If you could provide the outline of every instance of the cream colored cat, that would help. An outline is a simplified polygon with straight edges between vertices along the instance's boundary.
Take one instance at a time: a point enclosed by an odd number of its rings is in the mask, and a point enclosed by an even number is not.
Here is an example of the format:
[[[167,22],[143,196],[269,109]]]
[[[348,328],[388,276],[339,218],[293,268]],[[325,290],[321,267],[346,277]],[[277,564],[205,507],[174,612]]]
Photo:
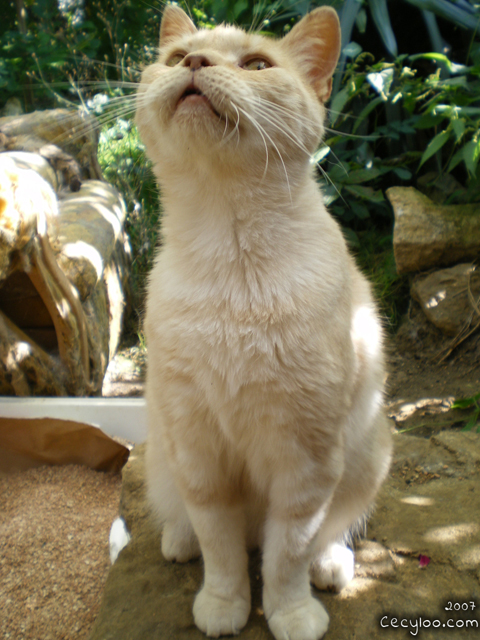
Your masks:
[[[164,206],[163,245],[150,278],[146,322],[149,360],[147,386],[149,425],[147,473],[149,500],[163,527],[162,552],[167,559],[183,562],[202,553],[205,566],[205,581],[192,609],[197,626],[212,637],[239,632],[247,621],[251,607],[246,548],[260,546],[263,552],[264,612],[276,640],[317,640],[327,631],[329,618],[322,604],[311,594],[309,575],[315,586],[342,588],[354,574],[353,555],[342,540],[368,509],[389,466],[390,440],[381,410],[383,374],[381,330],[368,285],[349,256],[341,231],[325,209],[309,160],[323,135],[324,103],[329,96],[340,45],[339,20],[331,8],[319,8],[308,15],[279,42],[226,26],[198,31],[182,9],[170,5],[162,18],[159,60],[144,71],[138,97],[137,122],[160,184]]]

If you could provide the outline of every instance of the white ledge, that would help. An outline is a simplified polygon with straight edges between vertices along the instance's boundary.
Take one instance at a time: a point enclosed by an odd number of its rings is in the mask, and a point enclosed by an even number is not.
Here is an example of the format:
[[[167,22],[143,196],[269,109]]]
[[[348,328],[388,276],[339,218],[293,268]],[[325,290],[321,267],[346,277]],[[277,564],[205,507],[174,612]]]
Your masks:
[[[7,418],[54,418],[86,423],[98,427],[108,435],[119,437],[138,443],[143,442],[146,438],[147,431],[146,420],[146,404],[144,398],[114,398],[92,397],[85,398],[67,397],[29,397],[25,398],[2,396],[0,400],[0,417]]]

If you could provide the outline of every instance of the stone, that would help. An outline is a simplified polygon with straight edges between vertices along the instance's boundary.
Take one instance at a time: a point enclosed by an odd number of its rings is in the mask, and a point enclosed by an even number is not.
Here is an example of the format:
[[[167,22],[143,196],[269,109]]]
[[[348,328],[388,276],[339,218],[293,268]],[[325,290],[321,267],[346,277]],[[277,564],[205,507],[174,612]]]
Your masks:
[[[477,306],[480,299],[480,276],[473,263],[463,263],[453,267],[432,272],[427,275],[418,275],[412,283],[411,295],[420,305],[427,318],[431,322],[447,336],[455,336],[464,328],[480,322],[480,311]]]
[[[477,258],[480,252],[480,204],[456,205],[438,205],[412,187],[391,187],[386,193],[394,211],[395,220],[393,238],[393,245],[398,274],[426,270],[436,267],[443,267]]]
[[[97,159],[98,127],[94,117],[85,110],[59,109],[54,109],[22,114],[0,117],[0,151],[22,151],[34,153],[47,159],[55,169],[60,183],[64,180],[68,185],[74,175],[83,179],[102,179],[102,172]]]
[[[339,594],[315,592],[327,608],[331,619],[325,640],[381,640],[418,636],[425,640],[447,640],[456,637],[455,631],[444,626],[450,619],[461,628],[461,638],[480,633],[480,494],[478,490],[480,477],[480,434],[445,431],[427,439],[398,434],[394,436],[395,452],[391,472],[378,497],[376,507],[368,526],[366,539],[356,543],[355,579]],[[160,535],[151,521],[145,499],[144,448],[142,444],[134,449],[123,473],[123,485],[120,510],[132,535],[132,542],[122,550],[108,577],[100,612],[89,640],[201,640],[206,637],[195,627],[192,614],[193,600],[202,583],[203,570],[201,560],[181,565],[165,562],[160,551]],[[248,622],[239,637],[246,640],[273,640],[262,610],[260,556],[256,552],[250,559],[250,576],[252,588],[252,611]],[[468,603],[468,610],[454,611],[455,603]],[[399,629],[400,621],[410,626],[411,632]],[[466,628],[467,622],[478,627]]]
[[[0,370],[0,391],[2,395],[36,396],[67,395],[95,395],[101,392],[105,371],[119,344],[128,287],[129,241],[124,229],[126,210],[122,197],[112,186],[101,180],[88,178],[98,175],[92,124],[73,112],[59,110],[0,119],[0,143],[11,149],[0,153],[0,360],[4,365]],[[68,134],[66,146],[77,153],[78,161],[52,143],[62,133]],[[83,132],[75,142],[71,141],[75,128]]]

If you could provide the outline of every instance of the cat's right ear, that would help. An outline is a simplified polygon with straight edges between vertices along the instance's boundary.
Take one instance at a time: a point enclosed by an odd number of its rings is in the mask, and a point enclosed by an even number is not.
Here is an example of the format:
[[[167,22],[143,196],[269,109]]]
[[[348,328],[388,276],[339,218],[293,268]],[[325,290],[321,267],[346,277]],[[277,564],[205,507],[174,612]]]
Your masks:
[[[167,5],[164,11],[161,23],[160,32],[160,46],[163,46],[173,40],[186,35],[193,35],[197,30],[193,22],[181,8],[175,5]]]
[[[323,6],[314,10],[297,23],[281,42],[288,49],[289,53],[299,63],[299,71],[305,75],[317,94],[321,102],[325,102],[330,96],[332,85],[332,78],[340,54],[341,42],[341,35],[339,19],[335,10],[328,6]]]

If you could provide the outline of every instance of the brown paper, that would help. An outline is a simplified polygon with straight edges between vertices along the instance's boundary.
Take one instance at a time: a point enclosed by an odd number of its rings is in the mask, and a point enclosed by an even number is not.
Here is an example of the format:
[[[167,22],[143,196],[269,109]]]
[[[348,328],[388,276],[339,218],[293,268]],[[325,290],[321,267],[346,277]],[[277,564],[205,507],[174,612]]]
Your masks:
[[[99,429],[88,424],[52,418],[32,419],[0,418],[0,472],[12,472],[45,465],[59,465],[74,464],[83,465],[95,470],[119,472],[128,459],[129,450],[108,436]]]

